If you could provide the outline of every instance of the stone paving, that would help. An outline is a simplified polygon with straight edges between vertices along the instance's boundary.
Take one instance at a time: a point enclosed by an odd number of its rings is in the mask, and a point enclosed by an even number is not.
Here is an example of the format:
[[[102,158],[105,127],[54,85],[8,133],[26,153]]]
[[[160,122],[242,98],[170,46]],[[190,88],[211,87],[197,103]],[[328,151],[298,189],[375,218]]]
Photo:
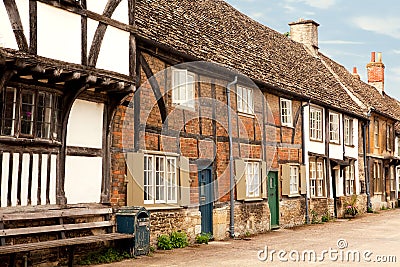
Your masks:
[[[187,248],[168,251],[157,251],[151,256],[141,257],[137,259],[100,266],[102,267],[153,266],[287,266],[400,266],[400,209],[386,211],[381,211],[377,214],[366,214],[350,220],[342,219],[327,223],[299,227],[291,229],[280,229],[265,234],[252,237],[248,240],[228,240],[221,242],[211,242],[207,245],[194,245]]]

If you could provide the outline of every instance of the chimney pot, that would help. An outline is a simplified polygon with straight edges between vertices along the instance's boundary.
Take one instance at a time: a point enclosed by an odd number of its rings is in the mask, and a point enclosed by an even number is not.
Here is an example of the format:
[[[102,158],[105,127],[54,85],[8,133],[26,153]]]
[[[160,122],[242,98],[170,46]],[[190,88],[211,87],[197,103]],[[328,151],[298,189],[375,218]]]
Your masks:
[[[375,62],[375,52],[371,52],[371,62]]]
[[[376,56],[376,52],[371,52],[371,62],[367,64],[368,79],[368,83],[376,88],[380,93],[381,94],[383,94],[384,90],[384,71],[385,67],[383,63],[382,62],[382,53],[380,52],[377,53],[377,62],[375,56]]]
[[[357,67],[353,67],[353,74],[357,74]]]
[[[378,52],[377,54],[377,58],[378,58],[377,62],[382,63],[382,52]]]

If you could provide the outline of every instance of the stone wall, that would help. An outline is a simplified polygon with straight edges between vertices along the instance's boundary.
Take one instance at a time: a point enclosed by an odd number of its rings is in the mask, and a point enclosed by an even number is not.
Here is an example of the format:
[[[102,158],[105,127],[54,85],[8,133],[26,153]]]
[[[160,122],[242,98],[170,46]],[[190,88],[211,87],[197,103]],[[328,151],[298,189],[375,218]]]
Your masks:
[[[310,222],[313,222],[313,217],[315,222],[320,222],[322,218],[322,216],[330,214],[328,215],[332,217],[333,217],[333,210],[331,206],[330,199],[326,198],[312,198],[311,200],[310,198],[309,210],[309,214]]]
[[[343,196],[338,198],[337,207],[337,212],[338,218],[342,218],[345,217],[345,212],[346,206],[347,206],[352,203],[352,200],[354,196]],[[357,195],[355,204],[358,210],[359,214],[364,214],[367,210],[367,198],[365,194],[361,195]]]
[[[174,231],[181,231],[187,233],[189,240],[189,242],[194,243],[197,235],[201,233],[201,214],[198,208],[189,208],[187,209],[165,210],[150,211],[151,222],[150,235],[150,243],[155,246],[157,243],[157,236],[164,234],[169,234]]]
[[[245,203],[236,202],[234,210],[234,224],[235,236],[239,237],[243,237],[256,234],[265,233],[270,230],[270,212],[268,203],[265,201],[261,202],[243,202]],[[213,218],[213,233],[215,240],[223,240],[229,238],[230,216],[230,208],[228,204],[214,209]]]
[[[279,209],[280,217],[279,219],[280,227],[287,228],[288,228],[304,224],[305,222],[305,200],[302,196],[301,198],[287,198],[281,199],[283,200],[279,202]]]

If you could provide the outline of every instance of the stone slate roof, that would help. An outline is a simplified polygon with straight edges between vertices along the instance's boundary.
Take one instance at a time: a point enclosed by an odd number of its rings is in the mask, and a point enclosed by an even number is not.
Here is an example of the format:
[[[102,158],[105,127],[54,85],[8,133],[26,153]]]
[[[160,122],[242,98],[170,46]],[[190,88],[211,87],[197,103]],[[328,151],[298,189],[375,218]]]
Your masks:
[[[137,0],[135,18],[139,36],[155,42],[201,60],[219,63],[231,68],[238,70],[252,79],[292,92],[302,95],[317,102],[321,102],[347,112],[362,116],[366,113],[352,100],[332,74],[319,59],[310,55],[302,44],[295,42],[289,38],[251,19],[221,0]]]
[[[320,57],[326,62],[337,75],[342,83],[360,100],[366,105],[368,109],[372,108],[376,111],[382,114],[393,118],[400,121],[400,106],[399,102],[395,99],[384,93],[380,94],[376,88],[366,83],[359,79],[354,77],[347,69],[341,65],[320,53]]]

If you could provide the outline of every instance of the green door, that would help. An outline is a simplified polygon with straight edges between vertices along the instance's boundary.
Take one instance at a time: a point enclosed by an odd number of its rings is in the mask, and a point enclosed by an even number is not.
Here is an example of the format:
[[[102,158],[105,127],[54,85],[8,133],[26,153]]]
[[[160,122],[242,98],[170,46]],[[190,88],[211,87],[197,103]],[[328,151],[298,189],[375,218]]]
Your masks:
[[[213,234],[213,190],[211,181],[212,181],[211,173],[211,169],[205,169],[201,171],[200,170],[198,180],[199,178],[199,205],[200,203],[199,209],[201,213],[201,232]]]
[[[278,192],[278,177],[277,172],[269,172],[268,175],[268,201],[270,209],[271,217],[271,227],[272,229],[280,227],[279,226],[279,213]]]

